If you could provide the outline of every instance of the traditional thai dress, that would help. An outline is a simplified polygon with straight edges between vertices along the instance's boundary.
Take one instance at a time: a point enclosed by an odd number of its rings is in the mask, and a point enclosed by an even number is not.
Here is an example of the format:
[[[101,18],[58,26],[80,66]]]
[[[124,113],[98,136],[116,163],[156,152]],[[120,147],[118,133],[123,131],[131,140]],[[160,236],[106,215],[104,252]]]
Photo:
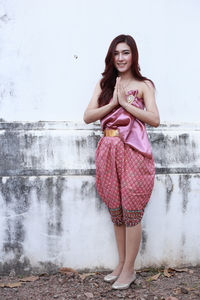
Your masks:
[[[149,200],[153,189],[155,173],[154,161],[151,148],[144,123],[133,116],[121,106],[112,111],[101,119],[101,127],[103,131],[110,129],[117,129],[119,136],[105,136],[100,139],[96,152],[95,160],[96,162],[96,185],[98,193],[107,206],[109,210],[113,223],[117,225],[126,224],[126,226],[134,226],[140,223],[143,216],[145,207]],[[145,108],[143,99],[137,97],[138,90],[130,90],[127,96],[133,95],[133,105],[141,109]]]

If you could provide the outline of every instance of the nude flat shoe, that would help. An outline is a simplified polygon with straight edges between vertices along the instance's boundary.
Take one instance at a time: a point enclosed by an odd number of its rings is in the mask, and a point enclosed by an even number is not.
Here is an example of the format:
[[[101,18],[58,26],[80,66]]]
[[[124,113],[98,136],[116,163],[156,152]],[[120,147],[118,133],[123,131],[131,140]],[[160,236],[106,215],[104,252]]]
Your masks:
[[[119,277],[117,275],[113,275],[109,274],[105,276],[104,279],[105,282],[113,282]]]
[[[134,272],[133,277],[130,282],[123,284],[118,284],[116,281],[112,286],[112,288],[115,289],[123,290],[124,289],[128,289],[132,283],[136,280],[136,272]]]

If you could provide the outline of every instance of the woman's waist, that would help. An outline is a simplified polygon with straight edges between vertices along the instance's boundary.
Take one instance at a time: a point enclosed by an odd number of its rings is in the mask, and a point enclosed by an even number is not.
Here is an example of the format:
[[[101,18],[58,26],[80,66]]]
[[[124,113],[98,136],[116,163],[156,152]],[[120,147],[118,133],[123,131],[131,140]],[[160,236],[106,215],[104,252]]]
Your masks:
[[[105,137],[119,137],[119,131],[120,130],[111,128],[107,128],[103,130],[104,136]]]

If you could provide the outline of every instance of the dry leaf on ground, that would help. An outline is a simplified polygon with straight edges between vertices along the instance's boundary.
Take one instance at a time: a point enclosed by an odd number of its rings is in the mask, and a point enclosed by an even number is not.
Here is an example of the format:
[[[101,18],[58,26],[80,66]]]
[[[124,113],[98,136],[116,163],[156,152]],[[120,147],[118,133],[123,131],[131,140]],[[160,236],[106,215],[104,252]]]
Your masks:
[[[83,281],[86,277],[96,275],[96,273],[92,272],[94,273],[87,273],[79,274],[80,277]]]
[[[20,282],[15,282],[11,283],[0,283],[0,287],[3,287],[1,288],[5,287],[12,288],[19,287],[23,284]]]
[[[150,270],[150,268],[143,268],[145,269],[136,270],[136,273],[149,272]]]
[[[79,273],[75,270],[71,268],[65,267],[61,268],[58,270],[58,271],[63,274],[72,273],[76,273],[77,274]]]
[[[181,293],[180,287],[177,287],[179,288],[173,289],[173,293],[176,295],[182,294]]]
[[[6,284],[6,286],[12,288],[19,287],[23,284],[20,282],[13,282],[15,283],[10,283]]]
[[[170,277],[174,275],[170,272],[172,272],[172,269],[170,268],[165,268],[164,271],[164,276],[169,278]],[[170,273],[171,273],[172,274],[170,274]]]
[[[83,294],[88,298],[93,298],[95,296],[92,294],[93,293],[87,292]]]
[[[20,281],[25,282],[33,282],[39,279],[39,276],[28,276],[30,277],[25,277],[20,279]]]
[[[175,268],[170,268],[170,269],[175,271],[178,272],[187,272],[190,270],[187,268],[181,268],[183,269]]]
[[[158,274],[152,276],[147,279],[147,282],[156,281],[159,277],[161,274],[162,273],[158,273]]]
[[[92,284],[97,287],[99,287],[99,285],[95,282]]]
[[[149,278],[151,278],[151,281],[156,280],[160,277],[161,273],[160,272],[155,275]]]

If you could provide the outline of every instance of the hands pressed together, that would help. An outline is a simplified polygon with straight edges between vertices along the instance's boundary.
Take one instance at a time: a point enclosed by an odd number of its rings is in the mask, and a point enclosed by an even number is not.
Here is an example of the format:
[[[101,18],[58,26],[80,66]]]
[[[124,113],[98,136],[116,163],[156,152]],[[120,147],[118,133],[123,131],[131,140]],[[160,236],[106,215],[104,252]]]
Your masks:
[[[126,93],[124,88],[121,82],[121,78],[119,77],[117,77],[116,80],[116,82],[113,95],[113,99],[112,101],[113,105],[117,106],[118,105],[122,105],[120,106],[124,107],[124,105],[128,103],[126,99]]]

